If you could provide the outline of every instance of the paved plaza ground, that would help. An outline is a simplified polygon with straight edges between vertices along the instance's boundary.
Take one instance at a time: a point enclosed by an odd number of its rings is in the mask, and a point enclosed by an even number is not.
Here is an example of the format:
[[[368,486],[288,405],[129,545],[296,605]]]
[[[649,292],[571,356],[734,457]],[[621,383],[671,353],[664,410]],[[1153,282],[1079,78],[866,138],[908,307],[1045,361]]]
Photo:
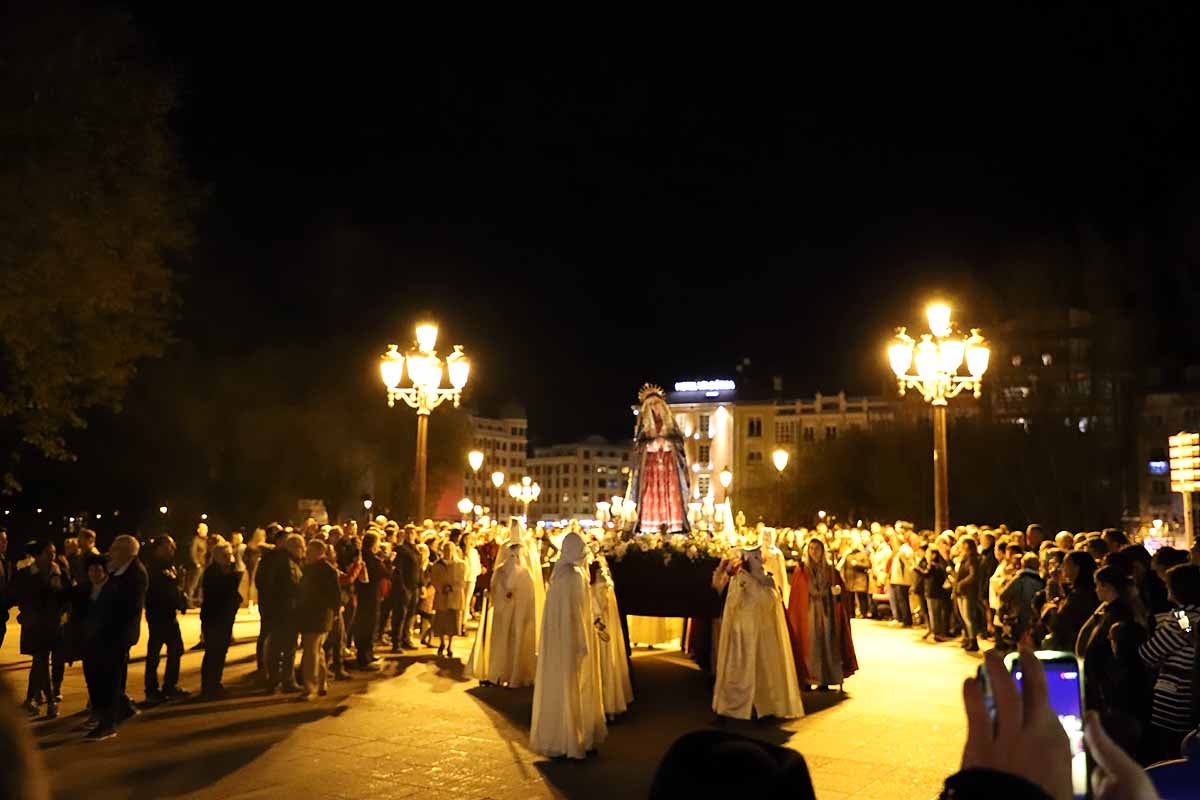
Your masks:
[[[234,697],[217,703],[183,702],[150,709],[123,726],[117,739],[93,744],[82,739],[83,678],[78,664],[67,671],[62,719],[32,723],[59,798],[356,798],[607,798],[644,796],[658,759],[674,739],[686,732],[716,725],[793,748],[805,755],[821,800],[922,799],[935,796],[944,777],[956,769],[965,733],[959,686],[980,662],[952,644],[923,644],[916,633],[856,619],[854,633],[861,669],[846,685],[846,695],[805,693],[806,718],[782,723],[718,722],[710,710],[711,680],[677,652],[638,650],[634,657],[635,704],[630,713],[611,726],[608,741],[587,761],[548,760],[526,749],[533,691],[489,688],[463,678],[461,662],[436,659],[432,650],[391,657],[380,675],[331,684],[330,696],[308,704],[256,692],[250,679],[257,620],[244,614],[237,623],[226,683]],[[0,671],[23,697],[27,660],[17,654],[18,627],[11,622],[0,658]],[[134,699],[142,699],[142,650],[135,648],[128,684]],[[183,687],[197,689],[201,652],[185,655]],[[198,639],[198,618],[194,612],[183,619],[186,645]],[[470,640],[458,642],[454,652],[465,659]]]

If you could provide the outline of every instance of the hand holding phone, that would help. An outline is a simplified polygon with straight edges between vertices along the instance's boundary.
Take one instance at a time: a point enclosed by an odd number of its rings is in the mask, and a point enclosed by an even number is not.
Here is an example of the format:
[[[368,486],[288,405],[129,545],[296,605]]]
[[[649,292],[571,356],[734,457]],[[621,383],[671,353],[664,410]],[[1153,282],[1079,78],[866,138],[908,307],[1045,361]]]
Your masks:
[[[988,651],[983,670],[994,701],[995,720],[989,712],[981,679],[971,677],[964,682],[963,696],[968,722],[968,735],[963,756],[962,768],[988,768],[1020,776],[1035,783],[1056,800],[1071,800],[1074,795],[1072,779],[1071,752],[1067,734],[1050,704],[1045,673],[1041,664],[1032,652],[1023,652],[1019,658],[1025,691],[1019,691],[1013,676],[998,655]]]

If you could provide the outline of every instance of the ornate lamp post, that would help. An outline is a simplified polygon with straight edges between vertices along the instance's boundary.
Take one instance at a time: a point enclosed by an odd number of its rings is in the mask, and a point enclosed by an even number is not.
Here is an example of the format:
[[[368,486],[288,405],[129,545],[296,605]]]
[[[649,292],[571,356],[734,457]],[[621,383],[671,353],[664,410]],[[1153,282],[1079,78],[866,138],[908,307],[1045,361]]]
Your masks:
[[[474,503],[468,498],[463,497],[456,505],[463,518],[464,526],[471,521],[471,516],[472,512],[475,507]]]
[[[907,335],[903,327],[899,328],[888,350],[889,361],[898,381],[899,395],[904,396],[907,389],[916,389],[932,407],[934,435],[934,475],[935,527],[938,533],[947,529],[949,521],[946,410],[949,400],[966,390],[972,391],[975,398],[981,397],[982,378],[988,367],[990,349],[977,328],[967,338],[957,334],[951,320],[951,308],[947,305],[935,302],[926,311],[931,333],[923,334],[919,344]],[[958,374],[965,361],[968,375]]]
[[[540,494],[540,486],[536,482],[532,482],[528,475],[522,478],[520,483],[514,483],[509,485],[509,493],[512,498],[523,505],[523,514],[526,524],[528,524],[528,510],[529,504],[537,500]]]
[[[428,418],[434,409],[446,400],[452,400],[455,407],[459,405],[462,391],[468,381],[470,362],[458,344],[444,362],[437,356],[435,348],[438,332],[437,324],[421,323],[416,326],[416,348],[405,354],[399,353],[397,345],[391,344],[381,360],[381,376],[386,387],[389,407],[394,407],[398,399],[417,411],[418,417],[416,451],[416,481],[417,519],[425,519],[425,506]],[[406,362],[412,387],[400,388]],[[444,370],[449,372],[451,388],[440,388]]]

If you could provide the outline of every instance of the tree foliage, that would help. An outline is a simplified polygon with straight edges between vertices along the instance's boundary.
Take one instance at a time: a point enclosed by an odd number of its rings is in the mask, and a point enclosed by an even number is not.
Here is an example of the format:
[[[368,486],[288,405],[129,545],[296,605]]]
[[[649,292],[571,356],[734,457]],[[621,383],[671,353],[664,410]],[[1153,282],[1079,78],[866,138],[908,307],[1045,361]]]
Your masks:
[[[58,1],[19,4],[0,25],[0,437],[0,453],[7,457],[6,485],[17,489],[16,466],[22,451],[32,449],[57,460],[71,458],[66,433],[84,426],[88,409],[118,407],[140,361],[161,354],[169,340],[169,325],[175,297],[171,259],[187,252],[192,241],[191,214],[200,195],[189,186],[167,123],[176,96],[173,81],[149,61],[143,42],[127,14]]]

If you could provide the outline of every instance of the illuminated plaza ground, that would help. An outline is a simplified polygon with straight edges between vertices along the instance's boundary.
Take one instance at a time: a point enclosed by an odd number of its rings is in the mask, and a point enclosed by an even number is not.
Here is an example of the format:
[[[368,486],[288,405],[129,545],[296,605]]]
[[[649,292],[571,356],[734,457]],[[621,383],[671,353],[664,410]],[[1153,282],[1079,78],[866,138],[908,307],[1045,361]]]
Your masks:
[[[82,722],[82,675],[78,664],[67,671],[63,719],[34,723],[59,798],[407,798],[643,797],[657,761],[671,741],[683,733],[713,725],[708,678],[677,653],[639,651],[634,660],[637,701],[631,713],[615,724],[598,755],[584,762],[548,761],[525,748],[533,692],[482,688],[428,650],[401,658],[389,656],[382,676],[332,684],[329,697],[308,704],[253,692],[249,682],[257,620],[241,619],[234,630],[241,643],[232,649],[226,683],[235,696],[221,703],[181,703],[150,710],[123,726],[117,740],[88,744],[76,729]],[[979,662],[953,645],[922,644],[915,633],[868,621],[855,621],[854,632],[862,671],[847,682],[847,696],[804,694],[808,717],[785,723],[722,723],[723,727],[791,747],[805,755],[821,800],[856,798],[922,799],[936,795],[943,778],[957,768],[965,729],[959,697],[960,682]],[[18,626],[11,622],[0,660],[0,672],[23,693],[27,662],[17,654]],[[197,686],[201,652],[189,652],[184,659],[184,688]],[[143,694],[139,651],[128,682],[136,699]],[[183,621],[187,645],[196,642],[199,620],[194,612]],[[470,644],[461,642],[455,651],[465,656]]]

